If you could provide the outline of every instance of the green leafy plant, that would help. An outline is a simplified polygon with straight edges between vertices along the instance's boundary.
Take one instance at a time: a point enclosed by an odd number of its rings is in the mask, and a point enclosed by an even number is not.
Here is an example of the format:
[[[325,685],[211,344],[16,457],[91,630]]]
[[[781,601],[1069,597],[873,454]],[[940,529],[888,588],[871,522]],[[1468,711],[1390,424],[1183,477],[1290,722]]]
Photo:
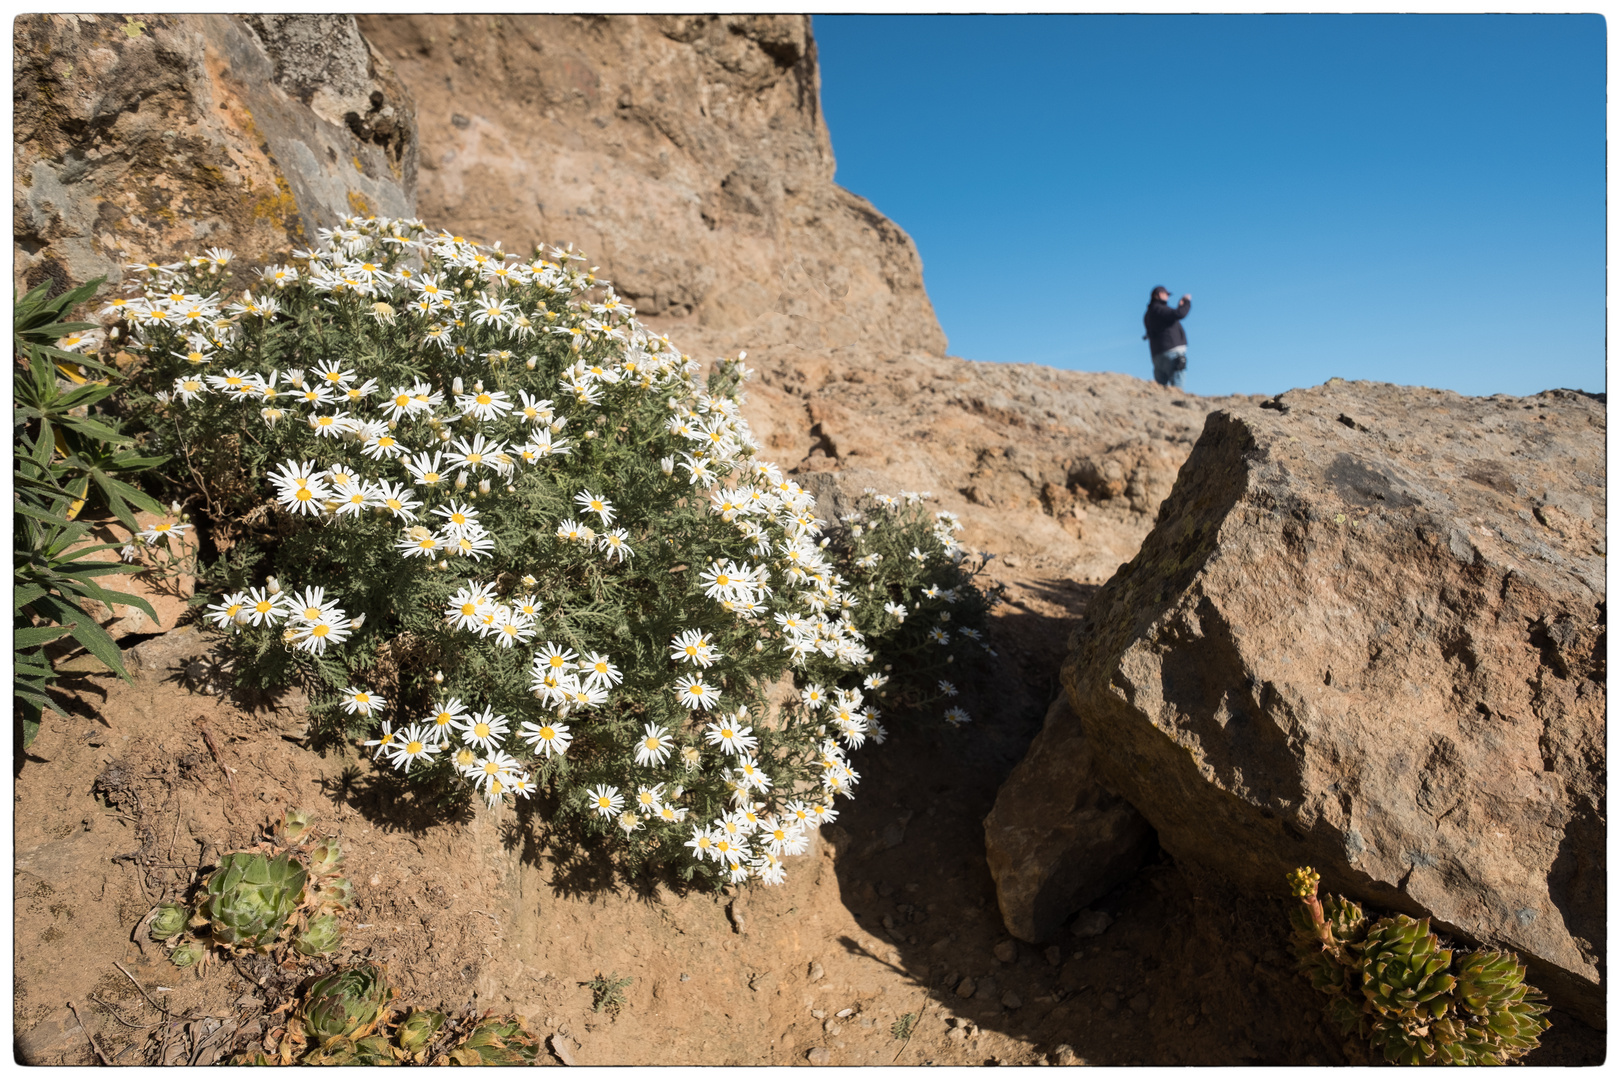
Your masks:
[[[311,852],[304,847],[316,840],[309,812],[291,810],[265,831],[269,838],[251,848],[226,854],[217,867],[200,882],[195,907],[169,901],[159,905],[150,916],[149,933],[154,940],[173,943],[170,959],[182,968],[207,958],[211,946],[227,952],[248,951],[266,955],[278,949],[300,956],[325,956],[334,952],[343,944],[340,917],[347,909],[353,886],[337,874],[343,855],[334,839],[325,839]],[[299,836],[299,842],[288,842],[288,836]]]
[[[592,1008],[594,1012],[608,1011],[617,1014],[627,1002],[623,991],[633,983],[633,977],[620,977],[616,971],[605,976],[599,973],[586,983],[592,994]]]
[[[387,985],[385,971],[380,965],[361,964],[320,977],[312,983],[295,1019],[307,1040],[315,1047],[323,1047],[335,1039],[360,1040],[373,1032],[386,1017],[386,1008],[395,992]]]
[[[540,250],[522,260],[407,221],[348,219],[293,265],[262,268],[261,287],[228,304],[216,291],[226,253],[155,268],[121,309],[155,446],[185,459],[207,483],[208,527],[229,556],[208,570],[223,592],[205,618],[224,635],[241,686],[308,689],[316,736],[356,738],[428,791],[516,806],[543,794],[548,818],[579,847],[608,848],[625,872],[667,868],[698,884],[775,883],[858,781],[850,752],[886,735],[879,710],[947,703],[984,647],[983,622],[996,593],[974,584],[982,564],[957,544],[954,516],[928,512],[923,495],[867,493],[841,521],[821,517],[817,498],[762,459],[743,416],[744,354],[703,368],[650,329],[571,249]],[[970,719],[952,705],[947,723]]]
[[[1510,1063],[1539,1045],[1539,1035],[1549,1026],[1542,994],[1524,982],[1525,968],[1512,953],[1487,949],[1457,955],[1430,931],[1428,921],[1397,915],[1370,922],[1356,904],[1339,896],[1318,897],[1319,875],[1307,866],[1289,874],[1290,890],[1300,905],[1291,911],[1292,941],[1301,973],[1329,999],[1328,1015],[1345,1035],[1358,1034],[1394,1064],[1421,1065],[1438,1064],[1485,1065]]]
[[[85,558],[119,544],[86,545],[89,527],[74,520],[90,497],[99,496],[132,533],[136,531],[135,508],[161,513],[161,506],[120,477],[145,471],[167,459],[137,454],[111,418],[90,413],[116,391],[117,370],[90,355],[100,340],[93,323],[67,321],[68,312],[95,293],[105,279],[97,279],[49,299],[48,281],[14,302],[14,470],[14,694],[24,747],[33,743],[43,710],[53,705],[47,689],[58,677],[48,649],[67,636],[107,667],[129,681],[118,646],[83,605],[86,600],[135,606],[157,621],[149,602],[130,594],[101,587],[95,578],[138,571],[141,567]]]
[[[520,1017],[490,1016],[477,1023],[469,1034],[447,1055],[449,1064],[469,1066],[510,1066],[533,1065],[538,1058],[540,1043],[525,1027]]]
[[[898,1042],[910,1039],[919,1014],[909,1012],[902,1015],[892,1024],[890,1029],[891,1037]]]

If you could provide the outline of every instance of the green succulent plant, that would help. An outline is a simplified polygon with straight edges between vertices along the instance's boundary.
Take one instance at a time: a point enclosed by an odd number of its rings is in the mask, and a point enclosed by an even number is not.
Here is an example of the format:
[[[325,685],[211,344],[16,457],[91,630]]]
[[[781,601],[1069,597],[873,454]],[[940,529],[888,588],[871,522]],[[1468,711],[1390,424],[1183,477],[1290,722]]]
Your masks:
[[[400,1024],[395,1034],[395,1041],[400,1051],[408,1058],[414,1059],[426,1051],[446,1021],[445,1015],[434,1011],[417,1009],[411,1012]]]
[[[191,918],[190,910],[180,905],[172,903],[162,903],[156,908],[149,925],[149,935],[152,940],[161,942],[169,940],[184,931]]]
[[[1341,897],[1318,898],[1319,876],[1307,866],[1288,875],[1289,890],[1301,904],[1289,914],[1300,971],[1318,991],[1328,995],[1327,1015],[1344,1035],[1359,1034],[1394,1064],[1507,1064],[1539,1045],[1538,1036],[1548,1027],[1542,995],[1524,982],[1525,968],[1513,954],[1489,949],[1455,956],[1430,929],[1429,922],[1398,914],[1370,923],[1358,905]]]
[[[309,871],[317,877],[327,877],[337,874],[344,859],[344,854],[336,839],[328,838],[309,852]]]
[[[200,912],[209,920],[213,940],[228,947],[245,946],[262,950],[273,942],[301,901],[308,877],[306,869],[286,851],[271,860],[261,853],[238,852],[229,855],[208,881]]]
[[[302,1030],[313,1045],[322,1046],[337,1038],[360,1040],[376,1029],[394,992],[387,984],[384,969],[379,965],[361,964],[322,977],[311,985],[300,1011]]]
[[[532,1065],[538,1058],[540,1042],[525,1029],[521,1020],[515,1017],[489,1017],[480,1021],[462,1042],[448,1054],[449,1064],[467,1066],[507,1066]]]
[[[204,948],[200,943],[188,940],[181,943],[172,950],[169,955],[170,962],[178,968],[186,968],[194,966],[204,956]]]
[[[336,950],[341,944],[343,935],[335,915],[329,913],[318,916],[310,921],[308,925],[294,940],[294,947],[300,955],[311,956],[327,954]]]
[[[296,843],[306,835],[312,825],[313,817],[311,812],[298,809],[288,809],[282,819],[279,831],[287,843]]]
[[[319,880],[315,886],[315,896],[316,904],[322,912],[335,913],[347,910],[353,893],[352,881],[346,877],[338,876]]]
[[[373,1035],[358,1039],[336,1037],[306,1053],[300,1064],[313,1066],[392,1066],[397,1064],[392,1048],[387,1039],[381,1036]]]

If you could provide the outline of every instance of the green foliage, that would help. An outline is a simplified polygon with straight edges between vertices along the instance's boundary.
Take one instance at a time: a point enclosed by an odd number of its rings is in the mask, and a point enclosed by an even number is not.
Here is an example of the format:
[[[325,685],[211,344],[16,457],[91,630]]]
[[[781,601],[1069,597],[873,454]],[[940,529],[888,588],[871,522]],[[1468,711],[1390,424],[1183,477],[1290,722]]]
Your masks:
[[[615,1014],[628,1002],[622,992],[634,982],[632,977],[619,977],[616,971],[605,976],[599,973],[586,983],[592,994],[592,1008],[594,1012],[608,1011]]]
[[[910,1038],[918,1018],[916,1013],[909,1012],[902,1015],[891,1025],[890,1032],[893,1039],[899,1041],[903,1041]]]
[[[149,935],[153,941],[164,942],[184,932],[191,918],[191,912],[181,905],[172,903],[163,903],[156,908],[149,924]]]
[[[492,1016],[480,1021],[462,1042],[448,1054],[448,1064],[468,1066],[510,1066],[533,1065],[538,1057],[540,1044],[517,1017]]]
[[[312,817],[307,811],[289,811],[263,831],[274,842],[262,841],[250,849],[226,854],[219,865],[198,884],[196,909],[174,902],[160,904],[151,915],[149,934],[155,940],[169,942],[190,930],[194,915],[207,923],[194,931],[200,939],[187,937],[179,942],[169,958],[181,967],[207,959],[211,945],[224,951],[249,950],[262,954],[276,953],[283,960],[334,954],[343,944],[340,916],[347,910],[353,891],[351,882],[336,873],[344,857],[334,838],[318,841],[319,860],[303,846],[317,842]],[[298,835],[300,843],[287,843],[288,835]]]
[[[399,1024],[395,1037],[402,1056],[408,1059],[416,1059],[427,1051],[447,1019],[443,1013],[429,1010],[415,1009]]]
[[[609,850],[625,873],[668,868],[701,885],[782,880],[784,856],[797,853],[859,780],[848,753],[886,734],[878,711],[946,702],[985,650],[981,634],[994,593],[980,590],[951,514],[929,514],[920,495],[865,495],[841,522],[821,519],[816,499],[759,457],[740,408],[747,373],[740,357],[701,368],[635,320],[632,311],[570,251],[551,249],[522,262],[407,221],[348,220],[295,267],[264,267],[262,289],[228,305],[216,295],[218,259],[156,269],[123,310],[144,363],[136,384],[155,445],[188,461],[209,507],[211,531],[228,556],[204,572],[224,592],[206,618],[226,635],[240,685],[272,689],[300,682],[309,692],[317,737],[359,738],[430,793],[479,794],[492,806],[543,797],[547,816],[577,849]]]
[[[283,852],[272,859],[261,852],[239,852],[228,855],[207,883],[200,913],[208,919],[212,936],[218,944],[263,949],[275,940],[303,898],[309,871],[288,852]]]
[[[384,1009],[395,992],[387,985],[384,968],[368,963],[336,971],[313,982],[297,1017],[305,1036],[317,1048],[334,1039],[358,1040],[371,1033],[384,1017]]]
[[[89,527],[73,521],[87,499],[98,496],[131,531],[135,530],[134,508],[161,513],[161,506],[119,477],[139,473],[167,459],[138,455],[112,419],[89,412],[115,393],[116,370],[87,355],[97,342],[93,324],[65,321],[70,310],[93,295],[104,280],[99,278],[48,300],[48,281],[14,302],[14,471],[14,695],[25,748],[35,739],[42,711],[52,705],[47,689],[57,678],[46,648],[66,635],[121,677],[129,679],[116,644],[82,605],[85,600],[133,605],[157,620],[146,600],[99,585],[95,578],[140,570],[139,566],[88,560],[85,556],[120,545],[84,545]]]
[[[1319,877],[1308,866],[1289,875],[1290,891],[1301,903],[1291,914],[1292,940],[1301,971],[1329,1000],[1327,1014],[1344,1035],[1359,1034],[1393,1064],[1507,1064],[1539,1045],[1539,1034],[1548,1028],[1542,994],[1524,983],[1525,968],[1512,953],[1484,949],[1455,956],[1430,929],[1428,921],[1396,915],[1370,923],[1358,906],[1339,896],[1318,899]]]

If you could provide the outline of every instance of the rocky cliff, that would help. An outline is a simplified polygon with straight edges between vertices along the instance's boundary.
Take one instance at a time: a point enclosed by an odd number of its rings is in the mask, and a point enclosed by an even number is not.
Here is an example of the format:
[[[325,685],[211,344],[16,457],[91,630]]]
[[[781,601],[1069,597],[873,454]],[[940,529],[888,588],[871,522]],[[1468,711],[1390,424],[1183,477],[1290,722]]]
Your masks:
[[[1033,571],[1099,583],[1136,550],[1214,400],[1199,399],[1131,378],[951,359],[923,285],[922,265],[909,236],[863,199],[838,187],[807,16],[422,16],[361,16],[360,27],[415,93],[421,130],[420,215],[431,224],[520,250],[540,240],[581,246],[644,319],[698,358],[744,351],[760,375],[746,410],[769,455],[787,468],[836,474],[845,488],[928,489],[965,518],[968,543],[1015,555]]]
[[[280,257],[314,237],[315,229],[351,212],[408,215],[413,207],[417,148],[411,97],[358,32],[352,16],[70,15],[24,15],[14,20],[14,282],[23,289],[48,277],[62,286],[103,275],[118,282],[124,263],[216,247],[232,249],[243,265]]]

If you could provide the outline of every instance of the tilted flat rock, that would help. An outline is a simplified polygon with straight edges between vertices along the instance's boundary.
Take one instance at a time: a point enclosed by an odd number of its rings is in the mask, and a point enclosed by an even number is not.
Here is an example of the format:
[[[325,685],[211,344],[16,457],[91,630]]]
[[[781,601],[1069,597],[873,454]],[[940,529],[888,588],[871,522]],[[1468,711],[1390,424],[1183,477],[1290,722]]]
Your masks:
[[[1092,744],[1063,696],[1051,705],[1043,730],[1003,785],[984,824],[987,856],[1005,926],[1015,937],[1034,943],[1051,940],[1067,917],[1108,892],[1134,873],[1157,846],[1152,828],[1135,808],[1101,782],[1094,771]]]
[[[1383,908],[1431,916],[1442,931],[1519,952],[1555,1003],[1601,1027],[1606,929],[1605,404],[1573,391],[1474,400],[1443,391],[1338,381],[1212,414],[1141,552],[1098,592],[1073,638],[1062,681],[1093,745],[1100,774],[1152,822],[1165,849],[1245,889],[1277,895],[1294,865],[1315,865],[1327,887]]]
[[[23,289],[49,277],[62,287],[104,275],[117,283],[124,263],[151,258],[167,261],[212,245],[233,250],[242,269],[236,287],[255,285],[252,266],[313,242],[316,230],[352,213],[406,216],[413,212],[417,146],[413,105],[389,66],[361,37],[352,15],[47,15],[23,15],[14,20],[14,279]]]

